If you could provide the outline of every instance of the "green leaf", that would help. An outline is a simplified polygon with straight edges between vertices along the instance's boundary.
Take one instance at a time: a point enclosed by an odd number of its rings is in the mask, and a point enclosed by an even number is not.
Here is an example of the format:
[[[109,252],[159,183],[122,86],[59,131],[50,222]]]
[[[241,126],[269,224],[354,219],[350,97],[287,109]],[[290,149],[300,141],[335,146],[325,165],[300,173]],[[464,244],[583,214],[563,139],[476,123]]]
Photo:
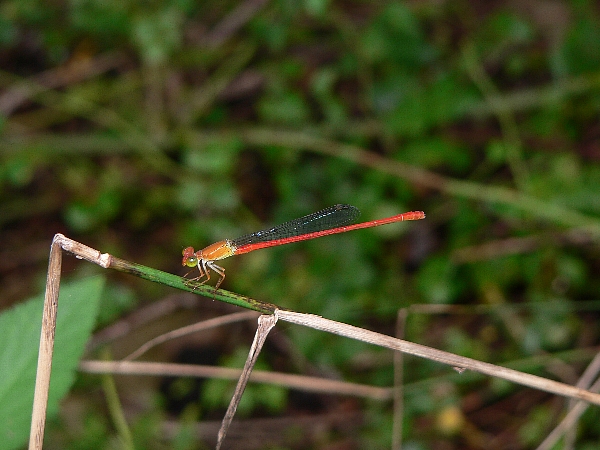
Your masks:
[[[310,110],[303,97],[293,92],[289,92],[279,95],[265,96],[259,104],[259,112],[262,118],[268,122],[284,124],[296,124],[303,123],[309,120],[310,116]]]
[[[455,268],[447,258],[439,257],[432,257],[424,264],[419,273],[417,283],[420,293],[429,303],[440,304],[451,303],[456,294],[456,283],[454,279],[455,273]]]
[[[132,39],[139,49],[142,57],[150,64],[165,64],[169,57],[180,47],[182,40],[182,25],[184,17],[181,11],[174,7],[168,6],[162,10],[147,12],[138,16],[133,20]]]
[[[439,167],[448,166],[457,171],[463,171],[467,170],[471,163],[471,157],[467,149],[448,140],[436,137],[429,137],[422,139],[415,139],[398,152],[401,159],[411,164],[418,165],[422,167]]]
[[[567,34],[562,51],[563,57],[568,68],[569,73],[573,75],[578,74],[597,71],[600,67],[600,29],[597,18],[591,15],[588,17],[583,17],[575,22],[573,27]]]
[[[44,297],[40,295],[0,314],[0,404],[0,437],[3,449],[21,448],[28,440],[31,417]],[[104,282],[103,277],[93,277],[66,284],[60,289],[59,304],[48,406],[48,417],[58,411],[59,401],[69,390],[74,380],[76,368],[92,330],[97,315],[100,296]]]

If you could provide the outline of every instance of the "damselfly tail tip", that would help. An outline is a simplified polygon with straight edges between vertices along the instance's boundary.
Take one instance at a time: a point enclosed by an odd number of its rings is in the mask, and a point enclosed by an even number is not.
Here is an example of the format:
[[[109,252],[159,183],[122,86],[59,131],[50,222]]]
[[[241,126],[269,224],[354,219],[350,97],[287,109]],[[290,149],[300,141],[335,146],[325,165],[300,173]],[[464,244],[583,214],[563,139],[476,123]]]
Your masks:
[[[403,220],[420,220],[425,218],[426,214],[422,211],[411,211],[413,212],[405,213],[405,219]]]

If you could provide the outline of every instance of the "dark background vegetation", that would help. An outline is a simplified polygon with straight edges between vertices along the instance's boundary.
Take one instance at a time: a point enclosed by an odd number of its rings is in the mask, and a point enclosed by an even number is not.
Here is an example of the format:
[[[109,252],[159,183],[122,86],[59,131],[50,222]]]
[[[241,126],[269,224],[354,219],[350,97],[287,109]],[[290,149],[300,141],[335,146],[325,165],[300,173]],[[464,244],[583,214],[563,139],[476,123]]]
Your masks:
[[[600,129],[600,10],[594,1],[289,1],[75,1],[7,0],[0,3],[0,308],[5,308],[43,290],[50,240],[58,232],[119,257],[183,275],[179,254],[184,246],[202,247],[342,202],[358,206],[365,221],[415,209],[427,212],[427,220],[355,232],[257,252],[224,261],[228,276],[223,287],[244,295],[393,335],[399,309],[407,308],[406,339],[574,384],[594,355],[599,341]],[[409,449],[533,448],[560,419],[566,400],[488,378],[459,376],[449,367],[408,357],[405,369],[404,445]],[[232,448],[390,448],[392,418],[391,403],[295,392],[264,385],[250,385],[236,420],[244,424],[227,439]],[[140,377],[117,377],[118,387],[139,448],[205,448],[202,440],[169,430],[172,423],[218,423],[231,394],[231,383]],[[312,375],[381,386],[393,385],[392,352],[281,323],[260,360],[263,369]],[[82,375],[47,432],[48,448],[115,449],[114,434],[97,377]],[[233,326],[166,346],[148,359],[241,367],[251,339],[253,324]],[[152,303],[188,299],[169,289],[129,277],[110,275],[98,326],[99,330]],[[180,309],[112,344],[112,353],[118,358],[159,332],[236,309],[200,298],[192,309]],[[591,408],[577,425],[577,449],[597,448],[600,431],[597,408]],[[102,271],[66,256],[63,271],[67,280]]]

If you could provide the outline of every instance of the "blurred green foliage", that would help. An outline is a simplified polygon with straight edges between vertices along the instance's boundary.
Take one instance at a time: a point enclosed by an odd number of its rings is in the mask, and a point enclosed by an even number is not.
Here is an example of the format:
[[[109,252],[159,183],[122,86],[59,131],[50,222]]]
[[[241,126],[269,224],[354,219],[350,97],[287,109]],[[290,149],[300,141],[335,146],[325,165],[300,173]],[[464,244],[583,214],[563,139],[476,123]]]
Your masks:
[[[0,4],[0,167],[2,308],[25,297],[43,284],[49,239],[57,231],[120,257],[181,274],[180,251],[187,245],[202,247],[343,202],[358,206],[365,221],[412,209],[425,210],[428,219],[260,251],[225,261],[227,290],[393,335],[398,309],[408,308],[406,339],[499,364],[578,349],[587,356],[564,356],[562,373],[547,363],[532,363],[526,370],[574,384],[598,342],[600,199],[600,15],[594,1],[528,2],[520,7],[511,2],[357,2],[311,1],[233,2],[174,0],[156,2],[6,0]],[[446,366],[410,358],[404,373],[407,389],[403,433],[409,448],[472,447],[479,437],[502,435],[510,448],[528,448],[540,442],[560,415],[555,402],[494,380],[454,377]],[[392,356],[377,349],[310,330],[281,326],[293,350],[266,352],[265,369],[325,375],[351,381],[388,386],[393,383]],[[392,406],[360,402],[364,423],[301,448],[350,439],[360,448],[386,448],[391,440]],[[169,292],[136,280],[115,278],[109,288],[100,322],[104,324]],[[92,403],[81,406],[86,418],[76,431],[59,422],[49,436],[62,447],[106,448],[103,443],[117,439]],[[245,415],[292,416],[302,408],[278,388],[249,387]],[[181,422],[219,416],[228,385],[214,382],[180,413]],[[143,447],[162,448],[153,426],[171,412],[161,409],[164,392],[150,391],[155,409],[139,415],[132,428]],[[429,425],[459,406],[470,425],[447,435]],[[578,447],[583,448],[600,435],[596,409],[579,424]],[[241,366],[237,347],[249,343],[243,332],[236,342],[218,346],[221,361]],[[313,413],[331,412],[340,404],[328,398],[312,403]],[[199,448],[184,430],[171,441],[176,448]],[[69,277],[92,269],[75,269],[67,263]]]

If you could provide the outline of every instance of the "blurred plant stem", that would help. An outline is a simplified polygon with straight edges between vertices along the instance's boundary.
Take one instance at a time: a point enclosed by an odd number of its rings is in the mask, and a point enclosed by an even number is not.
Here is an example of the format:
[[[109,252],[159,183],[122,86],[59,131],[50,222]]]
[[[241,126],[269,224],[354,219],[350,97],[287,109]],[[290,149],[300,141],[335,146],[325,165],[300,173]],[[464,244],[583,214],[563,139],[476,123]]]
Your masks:
[[[501,108],[501,104],[499,100],[502,96],[479,62],[475,47],[473,43],[468,43],[462,50],[462,54],[466,70],[473,81],[483,94],[497,117],[499,123],[502,131],[507,162],[510,168],[514,178],[516,186],[522,191],[527,191],[527,184],[528,172],[523,158],[522,149],[522,143],[520,138],[517,124],[512,109]]]

